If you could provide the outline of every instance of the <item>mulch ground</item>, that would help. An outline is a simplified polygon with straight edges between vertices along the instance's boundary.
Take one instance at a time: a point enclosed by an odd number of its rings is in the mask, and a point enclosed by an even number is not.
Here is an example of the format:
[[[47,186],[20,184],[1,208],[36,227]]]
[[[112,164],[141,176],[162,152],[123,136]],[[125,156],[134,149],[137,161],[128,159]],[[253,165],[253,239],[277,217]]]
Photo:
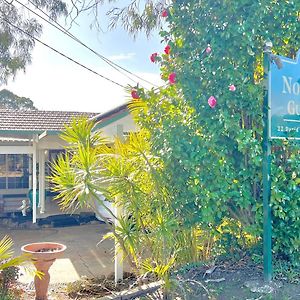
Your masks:
[[[287,278],[279,275],[279,279],[275,279],[272,284],[266,286],[263,280],[263,270],[262,266],[255,264],[247,257],[236,262],[232,262],[228,261],[220,262],[215,265],[203,265],[189,268],[183,273],[179,273],[175,276],[177,284],[177,298],[172,299],[184,299],[183,294],[187,300],[287,300],[300,300],[300,278],[293,283],[288,282]],[[114,283],[114,279],[113,275],[107,278],[105,277],[86,279],[69,285],[51,285],[49,288],[49,300],[67,300],[74,299],[89,300],[96,299],[104,295],[116,292],[136,286],[136,278],[131,273],[126,274],[124,282],[115,287]],[[27,286],[18,284],[18,287],[22,292],[21,300],[34,300],[34,295],[33,285]]]
[[[134,274],[125,272],[124,275],[124,280],[116,285],[114,281],[114,275],[106,276],[108,277],[103,276],[98,278],[82,278],[82,280],[73,283],[67,284],[60,284],[50,285],[48,291],[48,300],[68,300],[73,299],[90,300],[99,298],[106,295],[110,295],[136,286],[136,277]],[[20,283],[16,283],[13,288],[18,290],[20,295],[21,300],[35,300],[35,294],[34,287],[33,283],[26,285]]]
[[[191,289],[187,299],[192,300],[204,300],[208,299],[215,300],[300,300],[300,285],[298,280],[295,280],[295,283],[290,283],[288,279],[280,275],[275,278],[270,284],[266,284],[263,280],[263,266],[255,264],[247,257],[236,262],[237,261],[228,261],[220,262],[213,266],[205,265],[198,267],[192,268],[183,275],[181,275],[182,281],[191,279],[196,282],[201,282],[204,286],[198,285]]]

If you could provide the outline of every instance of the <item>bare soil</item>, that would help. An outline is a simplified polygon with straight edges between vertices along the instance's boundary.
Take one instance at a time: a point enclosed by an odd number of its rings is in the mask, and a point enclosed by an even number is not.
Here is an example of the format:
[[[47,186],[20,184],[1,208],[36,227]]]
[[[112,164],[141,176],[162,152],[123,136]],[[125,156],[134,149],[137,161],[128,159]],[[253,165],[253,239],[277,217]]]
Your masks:
[[[183,279],[192,279],[201,282],[208,291],[209,293],[199,286],[197,290],[193,288],[187,299],[192,300],[204,300],[208,299],[219,300],[300,300],[300,283],[291,283],[287,281],[287,278],[282,278],[279,280],[275,278],[270,284],[266,284],[263,279],[263,269],[261,265],[256,265],[246,258],[236,262],[223,262],[214,266],[203,266],[191,269],[183,275]]]
[[[254,264],[248,259],[242,259],[237,262],[221,262],[213,266],[204,265],[196,267],[192,267],[183,273],[177,274],[176,278],[181,296],[170,298],[179,300],[184,299],[182,296],[182,290],[184,290],[185,297],[189,300],[300,300],[300,285],[296,279],[296,283],[291,283],[282,275],[279,280],[275,278],[271,284],[266,285],[263,280],[263,271],[262,266]],[[87,300],[98,299],[102,296],[132,287],[136,283],[136,278],[132,274],[127,273],[123,282],[115,287],[113,276],[107,277],[88,279],[67,286],[63,285],[50,286],[49,291],[49,300],[65,300],[76,299]],[[22,300],[34,300],[34,291],[23,286]],[[143,297],[138,299],[151,299]],[[159,298],[150,298],[154,300]]]
[[[98,297],[115,294],[113,293],[119,292],[130,288],[135,285],[137,279],[135,275],[128,272],[124,272],[124,278],[122,282],[115,284],[114,279],[114,273],[106,277],[104,276],[97,278],[87,278],[77,282],[68,285],[67,288],[68,294],[71,299],[92,299],[92,297]]]
[[[40,253],[49,252],[47,253],[52,252],[57,252],[61,250],[60,248],[44,248],[40,249],[34,252],[39,253]]]

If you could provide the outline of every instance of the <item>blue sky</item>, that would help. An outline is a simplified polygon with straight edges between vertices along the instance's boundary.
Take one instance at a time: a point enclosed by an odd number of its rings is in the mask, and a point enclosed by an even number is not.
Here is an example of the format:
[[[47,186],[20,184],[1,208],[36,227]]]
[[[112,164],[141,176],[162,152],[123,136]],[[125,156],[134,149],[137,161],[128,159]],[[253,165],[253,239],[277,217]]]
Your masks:
[[[17,95],[31,98],[38,109],[47,110],[64,110],[81,111],[104,112],[129,100],[123,89],[93,74],[62,57],[44,46],[37,43],[33,53],[32,64],[28,66],[25,75],[21,71],[14,80],[10,80],[7,86],[1,86],[12,91]],[[149,57],[153,52],[161,52],[165,46],[161,44],[159,34],[155,32],[149,40],[142,32],[135,40],[120,28],[107,32],[104,19],[103,26],[105,33],[90,29],[90,24],[93,16],[83,15],[76,20],[78,24],[73,24],[70,31],[83,42],[101,54],[119,64],[123,67],[156,84],[162,84],[159,74],[159,66],[150,62]],[[46,23],[40,21],[45,28],[41,40],[97,72],[123,85],[135,84],[113,69],[88,50]],[[65,25],[64,20],[60,20],[60,24]],[[146,88],[150,86],[145,83]]]

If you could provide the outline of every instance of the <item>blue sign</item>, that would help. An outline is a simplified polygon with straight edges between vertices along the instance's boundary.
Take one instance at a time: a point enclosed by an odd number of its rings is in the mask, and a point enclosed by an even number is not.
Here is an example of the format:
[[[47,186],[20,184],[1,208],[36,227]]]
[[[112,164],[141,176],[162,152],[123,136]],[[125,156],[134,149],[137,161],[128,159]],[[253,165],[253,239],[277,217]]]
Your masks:
[[[287,138],[300,139],[300,49],[296,55],[296,60],[284,57],[279,57],[283,65],[283,66],[280,70],[275,63],[272,63],[270,67],[269,78],[269,137],[272,139],[280,139]]]

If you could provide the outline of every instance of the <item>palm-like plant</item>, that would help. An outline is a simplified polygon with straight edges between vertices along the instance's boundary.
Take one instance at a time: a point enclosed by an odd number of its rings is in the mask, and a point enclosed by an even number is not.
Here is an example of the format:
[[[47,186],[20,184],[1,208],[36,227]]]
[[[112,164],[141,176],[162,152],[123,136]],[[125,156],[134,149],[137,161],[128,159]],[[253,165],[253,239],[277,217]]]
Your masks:
[[[186,228],[182,226],[182,216],[178,216],[172,205],[172,188],[166,184],[163,162],[151,153],[151,145],[148,132],[143,130],[137,133],[131,133],[124,142],[118,137],[108,146],[100,131],[96,130],[96,125],[84,118],[73,122],[64,132],[63,138],[69,145],[66,149],[66,153],[60,157],[52,166],[52,175],[50,179],[54,185],[54,190],[59,192],[57,198],[62,209],[67,210],[72,210],[83,205],[93,207],[95,199],[108,210],[112,217],[117,218],[114,214],[103,202],[98,196],[99,192],[103,193],[108,200],[124,208],[123,213],[118,219],[118,226],[109,223],[109,219],[103,218],[111,229],[111,233],[107,234],[104,238],[114,238],[140,273],[147,272],[152,272],[167,282],[171,271],[174,266],[198,260],[202,253],[198,243],[201,239],[201,231],[196,228]]]
[[[7,268],[15,266],[19,266],[24,264],[24,263],[28,262],[29,256],[27,255],[23,255],[15,257],[13,257],[14,252],[12,248],[13,247],[13,243],[12,239],[8,236],[5,236],[1,239],[0,244],[0,272]]]
[[[8,236],[4,236],[0,241],[0,280],[1,284],[0,289],[0,297],[5,298],[8,292],[8,286],[9,282],[10,281],[5,278],[5,272],[11,268],[16,267],[23,265],[28,262],[28,261],[30,257],[27,255],[23,255],[15,257],[13,257],[14,252],[12,248],[13,247],[13,243],[12,239]]]

